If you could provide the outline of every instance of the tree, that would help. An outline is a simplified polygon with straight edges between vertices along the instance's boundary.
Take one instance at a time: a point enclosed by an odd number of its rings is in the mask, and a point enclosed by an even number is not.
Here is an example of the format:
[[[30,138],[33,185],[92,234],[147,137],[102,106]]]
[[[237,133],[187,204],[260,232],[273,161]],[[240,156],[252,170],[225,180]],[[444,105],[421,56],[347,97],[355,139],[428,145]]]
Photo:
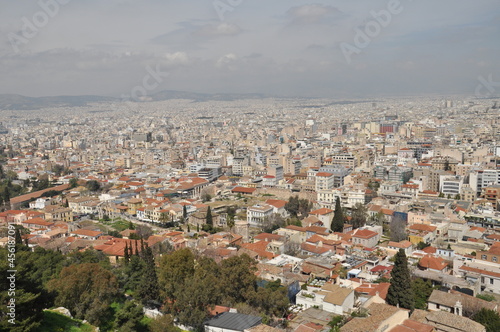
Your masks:
[[[157,318],[152,321],[149,326],[149,330],[152,332],[181,332],[181,330],[173,325],[174,323],[173,317],[170,315],[164,315],[162,316]]]
[[[47,284],[47,288],[57,294],[55,303],[56,305],[66,307],[76,318],[88,320],[91,324],[96,325],[102,324],[109,313],[110,305],[118,296],[118,284],[115,276],[109,271],[98,264],[92,263],[85,263],[70,266],[63,269],[58,278],[52,280]]]
[[[2,305],[0,308],[0,331],[25,332],[35,331],[40,324],[43,318],[43,308],[53,307],[53,298],[50,293],[46,290],[45,285],[57,272],[62,266],[65,257],[59,252],[48,250],[38,247],[33,251],[29,250],[25,247],[17,246],[16,257],[15,304],[15,326],[7,321],[12,317],[7,316],[9,311],[7,304],[13,297],[9,295],[10,282],[9,263],[7,259],[0,260],[0,278],[4,280],[2,290],[0,293],[0,302]],[[7,248],[0,248],[0,256],[7,258],[8,253]]]
[[[90,180],[89,182],[88,180],[85,186],[89,191],[95,192],[101,189],[101,186],[99,182],[95,180]]]
[[[194,273],[195,265],[195,257],[193,253],[190,249],[182,249],[163,256],[160,262],[159,277],[160,286],[161,286],[167,298],[174,301],[176,294],[176,289],[182,285],[186,279],[187,279]]]
[[[146,330],[141,321],[144,315],[141,307],[131,301],[126,301],[122,308],[116,313],[115,320],[115,328],[118,328],[119,331],[128,332],[133,332],[137,331]]]
[[[410,275],[406,254],[401,248],[395,256],[395,261],[393,270],[391,272],[390,286],[388,290],[386,301],[389,305],[398,306],[413,311],[415,305],[414,300]]]
[[[342,233],[344,229],[344,217],[339,197],[336,197],[336,202],[334,216],[332,220],[331,229],[334,232],[338,232]]]
[[[500,316],[498,312],[493,310],[483,308],[471,317],[473,318],[472,319],[477,322],[481,324],[486,327],[486,332],[496,332],[500,331]]]
[[[396,215],[392,217],[390,225],[390,237],[392,241],[398,242],[406,239],[407,238],[406,229],[406,224],[405,220],[400,217],[399,215]]]
[[[427,309],[427,301],[431,294],[434,289],[429,281],[425,281],[420,278],[416,278],[411,282],[415,304],[415,308],[425,310]]]
[[[207,210],[206,217],[206,224],[210,226],[213,226],[213,218],[211,210],[211,208],[209,205]]]
[[[297,217],[299,212],[299,200],[298,196],[290,196],[288,201],[285,205],[285,210],[293,217]]]
[[[229,205],[226,209],[226,216],[227,214],[226,222],[229,229],[231,229],[235,226],[235,222],[236,210],[234,207],[230,206]]]
[[[69,181],[70,189],[76,188],[78,185],[78,179],[76,178],[71,178]]]
[[[358,228],[363,227],[366,223],[368,217],[367,210],[366,206],[364,204],[360,203],[356,203],[352,211],[351,218],[351,223],[353,226],[353,228]]]
[[[159,286],[155,263],[153,253],[150,247],[146,247],[141,253],[143,254],[143,259],[145,263],[144,272],[138,286],[137,293],[139,299],[144,306],[150,306],[159,303],[160,298],[159,293]]]
[[[204,190],[201,195],[202,202],[206,202],[211,200],[212,198],[213,197],[209,194],[207,190]]]
[[[430,246],[430,245],[424,242],[420,241],[417,245],[417,249],[420,250],[424,249],[425,248]]]
[[[188,216],[187,210],[187,206],[185,205],[183,205],[183,218],[186,220]]]

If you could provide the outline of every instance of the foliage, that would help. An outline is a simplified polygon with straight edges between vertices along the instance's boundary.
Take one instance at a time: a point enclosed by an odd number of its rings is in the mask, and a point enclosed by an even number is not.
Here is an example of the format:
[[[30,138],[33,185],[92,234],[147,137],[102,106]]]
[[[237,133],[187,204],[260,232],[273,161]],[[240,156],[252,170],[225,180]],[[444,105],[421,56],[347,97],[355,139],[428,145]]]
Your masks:
[[[145,307],[155,303],[159,303],[160,299],[159,292],[159,286],[155,262],[153,254],[152,249],[148,247],[144,247],[141,252],[141,256],[145,264],[144,267],[143,273],[137,288],[137,296]]]
[[[291,216],[295,218],[299,216],[304,217],[312,208],[312,202],[306,199],[301,199],[296,195],[294,196],[290,196],[288,201],[285,205],[285,210],[290,213]]]
[[[114,326],[120,330],[118,331],[129,332],[133,332],[138,331],[145,330],[145,326],[142,325],[141,320],[143,318],[143,314],[142,307],[139,306],[132,301],[126,301],[124,305],[118,310],[115,316]]]
[[[472,319],[486,327],[486,332],[495,332],[500,331],[500,317],[499,313],[493,310],[483,308],[473,315]]]
[[[93,332],[94,328],[88,324],[83,324],[79,321],[50,310],[45,310],[43,313],[44,316],[40,327],[35,331],[38,332]]]
[[[330,321],[328,324],[328,325],[330,328],[329,332],[336,332],[340,331],[340,329],[347,321],[346,317],[342,316],[334,316]]]
[[[344,224],[345,218],[342,209],[339,196],[338,198],[337,196],[336,202],[334,216],[332,220],[331,226],[331,230],[334,232],[338,232],[342,233],[344,229]]]
[[[76,178],[71,178],[69,181],[69,188],[72,189],[77,187],[78,185],[78,179]]]
[[[170,315],[164,315],[162,316],[157,318],[152,321],[149,325],[149,330],[152,332],[181,332],[181,330],[173,325],[174,321],[173,322],[173,317]]]
[[[495,301],[496,298],[493,295],[489,294],[479,294],[475,296],[478,298],[489,302],[494,301]]]
[[[415,305],[415,308],[425,310],[427,309],[427,301],[431,294],[434,289],[430,281],[425,281],[421,278],[417,278],[412,281],[411,285],[413,293]]]
[[[390,286],[387,294],[386,301],[389,305],[397,306],[408,309],[412,311],[415,306],[410,275],[407,259],[404,250],[400,249],[395,256],[395,262],[393,270],[391,272],[391,277]]]
[[[0,321],[0,330],[5,329],[9,326],[8,331],[32,331],[38,327],[43,318],[43,309],[52,306],[53,302],[53,298],[49,292],[43,286],[62,268],[63,256],[59,253],[40,248],[36,248],[34,252],[27,250],[25,246],[16,245],[16,287],[15,291],[16,317],[16,323],[14,327],[7,321],[6,312],[7,308],[4,304],[0,310],[1,323]],[[6,258],[0,262],[0,277],[5,281],[4,285],[7,286],[8,276],[10,276]],[[13,297],[8,294],[8,288],[3,288],[0,294],[0,301],[5,304]],[[1,257],[7,257],[7,248],[0,248]]]
[[[96,180],[89,180],[91,181],[87,181],[87,184],[86,182],[85,186],[89,191],[96,192],[100,190],[101,188],[101,187],[100,183]]]
[[[257,279],[255,275],[256,262],[247,255],[235,256],[216,264],[214,260],[204,257],[197,257],[188,249],[183,249],[162,257],[160,264],[159,275],[160,286],[164,291],[167,301],[167,311],[177,317],[180,323],[200,328],[203,322],[208,316],[208,308],[217,304],[232,306],[245,302],[250,307],[270,316],[282,316],[288,307],[288,299],[286,295],[286,289],[277,283],[271,283],[266,287],[257,287]]]
[[[417,249],[420,250],[424,249],[425,248],[430,246],[430,245],[424,242],[420,241],[417,245]]]
[[[206,217],[206,224],[212,226],[213,226],[213,218],[211,210],[211,208],[209,205],[207,210]]]
[[[115,276],[109,271],[98,264],[92,263],[83,263],[69,266],[63,269],[58,278],[52,280],[47,284],[47,288],[57,294],[55,303],[70,310],[75,317],[79,319],[87,319],[92,325],[99,325],[103,323],[105,318],[109,313],[109,306],[118,295],[118,284]]]

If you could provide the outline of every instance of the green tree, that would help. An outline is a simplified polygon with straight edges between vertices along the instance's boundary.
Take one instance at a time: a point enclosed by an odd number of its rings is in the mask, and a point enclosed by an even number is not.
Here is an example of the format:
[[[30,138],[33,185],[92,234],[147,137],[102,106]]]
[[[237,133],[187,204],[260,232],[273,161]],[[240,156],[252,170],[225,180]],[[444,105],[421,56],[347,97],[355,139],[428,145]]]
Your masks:
[[[132,301],[126,301],[122,308],[118,310],[115,316],[115,327],[121,332],[128,332],[143,331],[146,329],[141,322],[141,320],[144,316],[143,314],[142,307],[139,306]]]
[[[221,266],[221,274],[220,279],[221,287],[224,291],[224,295],[226,303],[233,305],[240,302],[245,302],[246,299],[249,293],[254,292],[256,288],[256,282],[257,280],[255,275],[256,267],[256,262],[252,258],[245,254],[244,255],[231,257],[228,259],[222,261]]]
[[[29,250],[25,247],[21,246],[17,246],[15,269],[17,270],[15,284],[15,306],[16,310],[15,321],[15,326],[7,321],[12,317],[7,316],[8,310],[7,305],[12,297],[9,293],[10,289],[9,279],[6,279],[12,275],[7,271],[10,269],[8,260],[4,259],[0,260],[0,277],[4,281],[4,286],[0,292],[0,302],[2,305],[0,308],[0,331],[6,331],[23,332],[36,330],[43,318],[43,309],[49,307],[53,307],[53,297],[45,288],[46,283],[62,268],[64,257],[58,252],[48,250],[38,247],[33,251]],[[7,258],[8,253],[7,248],[0,248],[0,256]]]
[[[299,198],[298,196],[290,196],[288,201],[285,205],[285,210],[293,217],[297,217],[299,213],[299,209],[300,205]]]
[[[163,256],[160,262],[159,277],[160,286],[161,286],[167,298],[174,301],[176,294],[176,289],[185,282],[184,281],[194,274],[195,266],[195,257],[193,253],[190,249],[181,249],[170,254]]]
[[[429,281],[425,281],[420,278],[416,278],[411,283],[414,299],[416,309],[420,309],[425,310],[427,309],[427,301],[431,294],[434,289]]]
[[[420,241],[417,245],[417,249],[420,250],[424,249],[425,248],[430,246],[430,245],[424,242]]]
[[[207,210],[206,217],[206,224],[210,226],[213,226],[213,218],[211,210],[211,208],[209,205]]]
[[[339,196],[338,198],[337,196],[336,202],[334,216],[332,220],[331,226],[331,230],[334,232],[338,232],[342,233],[344,229],[344,220],[345,220],[342,209]]]
[[[70,190],[71,189],[76,188],[78,185],[78,179],[76,178],[71,178],[69,181]]]
[[[391,280],[386,299],[387,303],[394,306],[398,306],[412,311],[415,305],[407,259],[404,250],[400,249],[395,256],[394,268],[391,272]]]
[[[85,263],[67,267],[62,270],[58,278],[52,280],[47,284],[47,288],[57,294],[55,303],[56,305],[66,307],[77,319],[85,319],[94,325],[101,325],[109,314],[110,304],[118,297],[118,284],[115,276],[109,271],[98,264],[92,263]]]
[[[472,316],[472,319],[477,322],[481,324],[486,327],[486,332],[496,332],[500,331],[500,316],[498,312],[493,310],[483,308],[480,310]]]
[[[101,186],[99,182],[95,180],[90,180],[89,182],[88,180],[85,186],[89,191],[95,192],[100,190],[101,188]]]
[[[145,263],[143,274],[137,289],[137,295],[141,302],[145,306],[149,306],[152,304],[158,303],[160,301],[159,290],[159,286],[155,263],[153,253],[151,248],[146,246],[144,250],[141,252]]]
[[[162,316],[157,318],[152,321],[149,325],[149,331],[152,332],[180,332],[182,331],[178,328],[174,326],[174,321],[172,316],[170,315],[164,315]]]

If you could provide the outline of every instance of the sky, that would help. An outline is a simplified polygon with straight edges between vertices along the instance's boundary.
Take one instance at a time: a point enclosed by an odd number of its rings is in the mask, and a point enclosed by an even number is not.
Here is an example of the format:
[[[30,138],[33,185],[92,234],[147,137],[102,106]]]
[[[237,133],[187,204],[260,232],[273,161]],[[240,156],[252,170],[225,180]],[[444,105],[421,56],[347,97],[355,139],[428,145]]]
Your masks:
[[[176,90],[209,93],[264,93],[269,95],[337,98],[436,94],[441,95],[473,95],[481,77],[494,82],[500,82],[500,2],[496,0],[341,0],[319,1],[278,0],[21,0],[0,0],[0,94],[9,93],[31,96],[94,94],[108,96],[151,94],[163,90]],[[500,91],[500,83],[493,89]]]

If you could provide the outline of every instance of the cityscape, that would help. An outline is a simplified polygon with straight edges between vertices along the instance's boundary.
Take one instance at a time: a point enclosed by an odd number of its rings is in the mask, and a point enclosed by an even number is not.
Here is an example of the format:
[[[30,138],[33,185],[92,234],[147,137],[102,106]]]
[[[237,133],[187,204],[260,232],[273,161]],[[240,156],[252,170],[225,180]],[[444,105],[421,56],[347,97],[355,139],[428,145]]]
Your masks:
[[[162,3],[154,0],[79,3],[60,0],[42,0],[31,5],[6,3],[0,28],[0,269],[4,286],[1,291],[0,331],[27,332],[95,332],[100,331],[143,332],[500,332],[500,92],[498,57],[499,5],[487,0],[476,6],[464,1],[442,1],[431,11],[430,4],[394,0],[370,2],[278,1],[271,3],[224,0]]]

